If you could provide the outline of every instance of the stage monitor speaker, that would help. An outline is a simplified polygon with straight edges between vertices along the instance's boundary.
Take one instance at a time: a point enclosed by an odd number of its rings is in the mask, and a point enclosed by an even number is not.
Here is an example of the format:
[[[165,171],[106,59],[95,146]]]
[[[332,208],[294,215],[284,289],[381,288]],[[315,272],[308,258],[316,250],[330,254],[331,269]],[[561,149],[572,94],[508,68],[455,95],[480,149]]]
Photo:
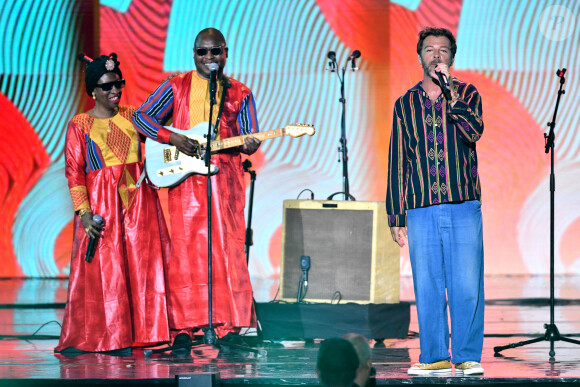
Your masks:
[[[296,303],[300,279],[303,273],[300,263],[301,256],[310,256],[311,266],[308,275],[308,290],[304,300],[310,302],[333,302],[378,303],[399,303],[400,257],[399,246],[392,240],[387,223],[387,216],[384,202],[337,201],[300,200],[284,200],[280,286],[280,299]]]

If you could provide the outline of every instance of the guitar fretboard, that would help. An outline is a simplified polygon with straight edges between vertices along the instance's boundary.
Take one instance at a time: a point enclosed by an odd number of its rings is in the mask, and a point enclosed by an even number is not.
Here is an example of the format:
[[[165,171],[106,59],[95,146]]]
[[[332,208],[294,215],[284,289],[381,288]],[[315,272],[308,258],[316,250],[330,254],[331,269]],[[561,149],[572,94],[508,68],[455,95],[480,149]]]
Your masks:
[[[211,144],[212,151],[216,151],[242,145],[244,144],[244,139],[248,137],[253,137],[257,138],[261,141],[268,139],[276,138],[285,135],[284,127],[279,129],[276,129],[252,134],[234,137],[222,139],[223,140],[213,141]]]

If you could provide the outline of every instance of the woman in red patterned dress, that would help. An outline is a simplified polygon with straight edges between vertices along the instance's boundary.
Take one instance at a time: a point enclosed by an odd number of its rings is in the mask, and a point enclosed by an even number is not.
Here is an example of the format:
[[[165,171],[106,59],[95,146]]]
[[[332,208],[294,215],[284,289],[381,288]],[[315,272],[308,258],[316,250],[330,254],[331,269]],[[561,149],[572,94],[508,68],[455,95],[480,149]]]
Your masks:
[[[135,107],[119,105],[125,83],[115,54],[100,56],[93,61],[83,55],[78,56],[88,62],[85,76],[86,92],[96,100],[94,108],[85,113],[77,115],[69,122],[66,136],[65,171],[75,211],[74,230],[68,297],[60,340],[55,352],[66,354],[80,351],[130,353],[131,348],[137,345],[155,344],[169,341],[163,260],[167,258],[169,250],[169,237],[156,191],[145,184],[139,184],[139,178],[145,172],[141,156],[141,140],[131,121]],[[90,238],[97,238],[97,246],[90,262],[85,259]],[[92,217],[98,213],[104,220],[102,228]]]

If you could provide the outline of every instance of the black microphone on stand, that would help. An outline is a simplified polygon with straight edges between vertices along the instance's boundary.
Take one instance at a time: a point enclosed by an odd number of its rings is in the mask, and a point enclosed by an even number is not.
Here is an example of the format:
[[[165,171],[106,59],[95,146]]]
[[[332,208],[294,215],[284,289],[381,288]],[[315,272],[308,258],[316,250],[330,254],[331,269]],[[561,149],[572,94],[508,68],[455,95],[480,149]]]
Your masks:
[[[361,52],[358,50],[354,50],[348,59],[351,60],[351,70],[353,71],[357,71],[358,69],[358,67],[356,67],[355,60],[361,56]]]
[[[558,69],[556,75],[557,73],[557,76],[561,78],[562,77],[563,77],[567,70],[566,68],[565,68],[560,69],[562,70]]]
[[[209,67],[210,73],[210,83],[209,85],[210,99],[214,105],[216,102],[217,78],[217,74],[219,67],[220,66],[216,63],[210,63],[208,67]]]
[[[90,263],[95,252],[97,244],[98,244],[98,236],[97,238],[89,237],[89,240],[87,249],[86,254],[85,261]],[[95,221],[100,227],[103,223],[103,219],[100,215],[96,214],[93,217],[93,221]]]
[[[439,71],[435,71],[436,74],[438,78],[440,85],[445,97],[448,101],[451,100],[451,92],[449,84],[447,81],[446,77],[440,72]]]
[[[328,64],[329,68],[328,70],[332,72],[335,72],[336,70],[336,54],[334,51],[330,51],[327,53],[327,57],[329,60]]]

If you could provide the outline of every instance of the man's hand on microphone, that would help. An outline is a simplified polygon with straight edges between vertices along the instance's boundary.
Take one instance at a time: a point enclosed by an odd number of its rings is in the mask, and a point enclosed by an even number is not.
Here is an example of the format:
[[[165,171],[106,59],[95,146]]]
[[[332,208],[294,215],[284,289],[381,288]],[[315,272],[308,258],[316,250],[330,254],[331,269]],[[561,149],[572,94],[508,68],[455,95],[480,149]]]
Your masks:
[[[451,76],[449,67],[446,63],[440,62],[434,66],[434,73],[430,75],[435,79],[437,79],[437,72],[441,73],[445,78],[449,86],[451,92],[451,96],[452,100],[449,102],[453,108],[458,96],[455,90],[452,76]]]
[[[81,217],[82,223],[83,223],[83,227],[88,237],[95,238],[99,237],[102,230],[103,226],[93,220],[93,213],[89,211],[84,213]]]
[[[262,142],[258,139],[254,137],[246,137],[244,140],[244,144],[242,147],[242,152],[246,154],[250,155],[256,152],[259,147],[261,143]]]
[[[176,133],[172,133],[169,139],[169,143],[177,148],[181,152],[189,156],[194,157],[195,155],[195,146],[194,141],[187,137],[181,134]]]

